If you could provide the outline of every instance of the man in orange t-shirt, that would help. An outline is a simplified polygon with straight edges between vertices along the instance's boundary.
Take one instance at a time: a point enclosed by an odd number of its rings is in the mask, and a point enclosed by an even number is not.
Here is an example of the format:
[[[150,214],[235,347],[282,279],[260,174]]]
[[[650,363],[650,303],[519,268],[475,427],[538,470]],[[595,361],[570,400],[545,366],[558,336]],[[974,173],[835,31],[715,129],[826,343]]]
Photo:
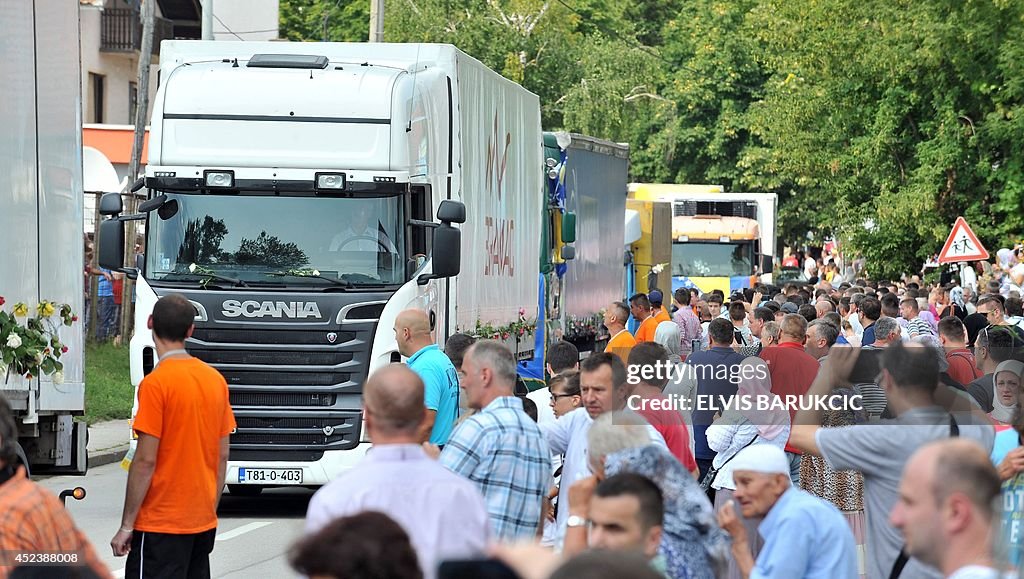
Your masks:
[[[623,302],[614,302],[604,311],[604,324],[610,333],[611,338],[604,351],[618,356],[625,364],[628,359],[629,352],[636,343],[635,339],[626,329],[626,323],[630,314],[629,309]]]
[[[155,305],[147,326],[152,330],[159,363],[143,380],[138,389],[138,410],[132,425],[138,436],[136,451],[130,467],[121,527],[110,542],[115,556],[127,556],[125,577],[210,577],[209,555],[213,548],[217,524],[216,511],[224,484],[230,434],[236,426],[229,400],[227,384],[217,371],[184,351],[184,341],[192,334],[195,309],[184,296],[175,294],[161,298]]]
[[[634,318],[638,320],[640,324],[634,336],[637,343],[648,341],[654,341],[656,329],[658,322],[652,314],[651,302],[646,294],[638,293],[631,297],[629,301],[630,305],[630,310]]]
[[[655,329],[660,322],[673,321],[667,310],[663,305],[663,293],[659,290],[656,289],[651,291],[648,295],[652,310],[652,316],[655,322]]]

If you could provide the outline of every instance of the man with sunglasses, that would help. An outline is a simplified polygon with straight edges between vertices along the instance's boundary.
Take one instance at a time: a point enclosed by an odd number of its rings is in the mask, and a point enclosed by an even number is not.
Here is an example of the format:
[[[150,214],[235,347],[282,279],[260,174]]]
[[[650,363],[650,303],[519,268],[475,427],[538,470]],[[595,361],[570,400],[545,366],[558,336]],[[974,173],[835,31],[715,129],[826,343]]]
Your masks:
[[[992,295],[988,295],[981,298],[977,305],[977,313],[984,315],[989,323],[989,327],[998,327],[1007,329],[1014,338],[1014,347],[1020,347],[1024,346],[1024,330],[1008,321],[1005,316],[1005,311],[1002,299],[998,296]]]

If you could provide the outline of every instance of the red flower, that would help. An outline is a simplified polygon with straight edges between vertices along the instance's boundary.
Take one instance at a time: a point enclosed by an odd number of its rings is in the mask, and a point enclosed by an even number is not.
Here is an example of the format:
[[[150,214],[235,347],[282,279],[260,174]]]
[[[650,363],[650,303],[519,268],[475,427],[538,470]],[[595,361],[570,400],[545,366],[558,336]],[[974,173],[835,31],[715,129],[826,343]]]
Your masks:
[[[30,381],[33,377],[31,373],[27,373],[25,376],[27,380],[28,378]]]
[[[79,318],[77,317],[79,316],[75,315],[71,317],[72,321],[73,322],[77,322]]]
[[[2,306],[5,304],[5,300],[1,295],[0,297],[0,306]]]
[[[63,346],[61,349],[62,354],[63,353],[67,353],[69,349],[67,346]]]
[[[508,339],[509,335],[506,331],[502,336],[503,339]]]

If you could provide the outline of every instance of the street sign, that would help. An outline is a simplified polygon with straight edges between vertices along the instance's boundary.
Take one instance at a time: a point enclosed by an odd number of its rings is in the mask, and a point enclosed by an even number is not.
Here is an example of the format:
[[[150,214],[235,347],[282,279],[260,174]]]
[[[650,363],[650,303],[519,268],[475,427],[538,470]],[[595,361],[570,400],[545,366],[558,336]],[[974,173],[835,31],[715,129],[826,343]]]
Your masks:
[[[956,221],[938,256],[938,262],[942,264],[969,261],[988,260],[989,252],[984,248],[975,234],[961,215]]]

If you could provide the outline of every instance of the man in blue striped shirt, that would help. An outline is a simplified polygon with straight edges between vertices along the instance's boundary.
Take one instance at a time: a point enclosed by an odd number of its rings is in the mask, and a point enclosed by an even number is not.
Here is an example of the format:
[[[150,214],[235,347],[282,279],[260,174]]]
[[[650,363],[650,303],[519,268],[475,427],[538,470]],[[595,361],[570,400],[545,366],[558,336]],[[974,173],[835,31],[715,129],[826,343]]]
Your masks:
[[[511,352],[497,341],[485,340],[476,343],[466,352],[460,372],[461,382],[469,407],[478,411],[455,428],[440,456],[441,463],[452,471],[465,477],[477,485],[486,501],[494,539],[501,540],[529,539],[537,536],[542,519],[542,501],[551,483],[551,465],[550,452],[538,426],[525,414],[521,400],[513,395],[516,378],[516,362]]]

